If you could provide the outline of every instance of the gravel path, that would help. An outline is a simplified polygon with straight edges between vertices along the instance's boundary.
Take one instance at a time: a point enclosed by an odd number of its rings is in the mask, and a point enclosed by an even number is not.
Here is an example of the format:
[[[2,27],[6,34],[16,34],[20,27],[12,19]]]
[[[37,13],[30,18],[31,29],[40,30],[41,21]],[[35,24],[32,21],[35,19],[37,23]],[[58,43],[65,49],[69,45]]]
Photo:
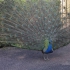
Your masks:
[[[49,60],[44,61],[43,58],[43,54],[39,51],[28,50],[16,48],[14,47],[9,47],[0,49],[0,70],[70,70],[70,44],[66,46],[54,51],[53,53],[49,54],[48,53]]]

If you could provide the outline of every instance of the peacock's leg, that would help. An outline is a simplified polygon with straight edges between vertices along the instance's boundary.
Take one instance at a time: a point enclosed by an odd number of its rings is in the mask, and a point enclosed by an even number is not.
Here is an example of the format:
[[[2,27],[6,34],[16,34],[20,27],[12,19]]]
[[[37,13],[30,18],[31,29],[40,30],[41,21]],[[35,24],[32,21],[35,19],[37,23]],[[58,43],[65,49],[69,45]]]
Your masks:
[[[47,59],[45,55],[46,55],[45,53],[44,55],[44,60],[49,60],[48,55],[47,55]]]
[[[49,60],[48,55],[47,56],[47,60]]]

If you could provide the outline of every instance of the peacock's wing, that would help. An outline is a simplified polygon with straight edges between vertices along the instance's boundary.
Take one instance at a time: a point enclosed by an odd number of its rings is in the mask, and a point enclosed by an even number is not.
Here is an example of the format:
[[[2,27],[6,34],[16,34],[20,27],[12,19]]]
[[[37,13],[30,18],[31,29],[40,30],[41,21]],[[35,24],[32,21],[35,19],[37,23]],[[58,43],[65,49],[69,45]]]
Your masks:
[[[0,1],[0,44],[12,44],[10,45],[15,46],[28,49],[41,50],[44,48],[45,45],[47,49],[48,42],[47,42],[44,44],[45,39],[52,40],[52,45],[53,43],[54,48],[56,48],[60,46],[62,46],[70,41],[69,35],[70,37],[70,33],[67,29],[70,27],[65,28],[62,26],[64,26],[63,22],[65,22],[61,20],[60,7],[60,1],[58,0],[4,0]]]
[[[47,52],[46,51],[48,48],[49,44],[49,40],[45,39],[44,43],[44,47],[43,52]]]

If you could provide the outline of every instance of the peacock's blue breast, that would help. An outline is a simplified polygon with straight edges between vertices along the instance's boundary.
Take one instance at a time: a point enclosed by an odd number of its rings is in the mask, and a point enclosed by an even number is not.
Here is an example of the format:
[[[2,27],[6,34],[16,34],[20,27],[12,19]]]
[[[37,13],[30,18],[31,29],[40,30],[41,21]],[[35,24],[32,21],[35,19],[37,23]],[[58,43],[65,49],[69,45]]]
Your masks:
[[[53,51],[52,44],[49,44],[47,50],[45,52],[46,54],[54,52]]]

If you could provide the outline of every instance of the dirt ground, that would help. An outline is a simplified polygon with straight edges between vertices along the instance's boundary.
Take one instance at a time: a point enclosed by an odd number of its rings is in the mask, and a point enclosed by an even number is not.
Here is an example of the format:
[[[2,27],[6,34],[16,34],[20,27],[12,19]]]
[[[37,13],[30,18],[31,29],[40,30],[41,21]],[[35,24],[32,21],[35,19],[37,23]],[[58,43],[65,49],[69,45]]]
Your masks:
[[[46,60],[46,62],[43,58],[43,54],[39,51],[28,50],[16,48],[14,47],[1,48],[0,51],[0,70],[70,70],[70,44],[68,44],[68,45],[54,51],[53,53],[49,54],[48,53],[49,60]]]

